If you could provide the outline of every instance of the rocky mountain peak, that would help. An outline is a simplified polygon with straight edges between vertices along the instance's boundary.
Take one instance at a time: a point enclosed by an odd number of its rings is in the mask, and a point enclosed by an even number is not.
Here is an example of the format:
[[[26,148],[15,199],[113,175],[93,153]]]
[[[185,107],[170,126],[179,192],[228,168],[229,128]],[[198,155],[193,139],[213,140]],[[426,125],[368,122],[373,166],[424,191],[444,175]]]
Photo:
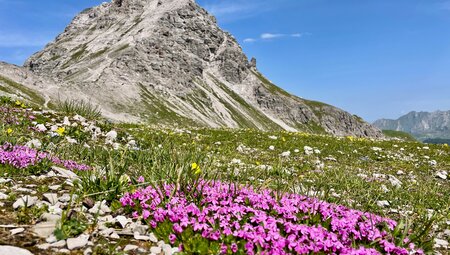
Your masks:
[[[125,121],[136,120],[170,124],[184,124],[217,127],[249,127],[267,130],[272,129],[301,130],[328,133],[336,135],[347,135],[381,137],[381,132],[353,115],[326,104],[301,99],[291,95],[273,84],[256,70],[256,59],[249,60],[233,36],[219,28],[214,17],[192,0],[115,0],[87,10],[79,14],[56,40],[28,59],[24,66],[36,75],[50,77],[65,89],[70,89],[69,97],[87,98],[102,108],[107,117]]]

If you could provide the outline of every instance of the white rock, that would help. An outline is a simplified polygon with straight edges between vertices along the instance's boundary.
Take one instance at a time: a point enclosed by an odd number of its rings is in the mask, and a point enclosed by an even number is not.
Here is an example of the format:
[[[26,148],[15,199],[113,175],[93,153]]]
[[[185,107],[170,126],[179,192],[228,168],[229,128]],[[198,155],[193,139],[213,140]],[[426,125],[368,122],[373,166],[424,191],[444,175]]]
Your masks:
[[[435,241],[434,247],[437,248],[448,248],[449,246],[449,245],[448,241],[441,239],[436,238]]]
[[[54,243],[53,243],[49,246],[57,248],[61,248],[65,247],[66,243],[66,242],[65,240],[62,240],[58,241]]]
[[[65,178],[71,179],[73,180],[78,179],[78,176],[73,172],[63,168],[55,166],[52,166],[51,169],[56,172],[61,176]]]
[[[382,149],[378,147],[372,147],[372,150],[375,151],[382,151]]]
[[[126,245],[124,249],[125,252],[130,251],[131,251],[135,250],[139,248],[138,246],[129,244],[130,245]]]
[[[150,248],[150,252],[156,254],[160,254],[162,251],[161,247],[158,247],[154,246]]]
[[[127,218],[128,217],[122,216],[124,215],[120,215],[115,218],[118,223],[119,221],[119,225],[120,224],[122,228],[125,228],[128,224],[132,222],[132,220]]]
[[[4,194],[5,193],[0,192],[0,200],[4,200],[8,198],[8,195]]]
[[[149,235],[150,239],[151,242],[156,243],[158,242],[158,240],[155,234],[154,233],[150,233]]]
[[[20,198],[13,204],[13,208],[16,209],[20,208],[18,207],[23,207],[25,206],[30,207],[34,205],[38,200],[38,198],[36,197],[34,197],[27,195]]]
[[[36,224],[32,227],[32,231],[38,236],[42,238],[47,238],[52,235],[56,228],[57,222],[41,222],[37,224]]]
[[[89,255],[93,253],[92,249],[90,247],[86,249],[83,253],[83,255]]]
[[[18,228],[10,230],[11,235],[15,235],[23,232],[26,230],[23,228]]]
[[[277,140],[279,138],[276,136],[268,136],[268,138],[273,140]]]
[[[436,177],[440,178],[441,179],[445,180],[448,178],[448,174],[447,171],[439,171],[436,173]]]
[[[299,149],[295,149],[294,151],[295,153],[299,153],[301,151]]]
[[[269,150],[273,151],[275,148],[272,144],[270,147],[269,145]]]
[[[83,234],[76,238],[71,238],[67,239],[67,248],[70,250],[72,250],[84,247],[88,242],[90,236],[88,235]]]
[[[43,193],[44,200],[48,202],[52,205],[55,205],[58,201],[58,195],[54,193],[45,193],[44,195]]]
[[[138,232],[134,232],[134,239],[142,241],[149,241],[150,239],[150,237],[148,236],[142,235]]]
[[[389,207],[390,205],[390,203],[388,201],[384,200],[380,201],[377,201],[377,205],[380,207]]]
[[[4,245],[6,246],[0,245],[0,254],[5,255],[33,255],[30,251],[18,247],[10,246]]]
[[[3,178],[0,177],[0,184],[8,183],[12,181],[11,179],[7,179]]]
[[[42,250],[46,250],[50,248],[50,244],[48,243],[42,243],[44,244],[40,244],[36,246],[37,248]]]
[[[113,232],[109,237],[113,239],[120,239],[120,236],[115,232]]]

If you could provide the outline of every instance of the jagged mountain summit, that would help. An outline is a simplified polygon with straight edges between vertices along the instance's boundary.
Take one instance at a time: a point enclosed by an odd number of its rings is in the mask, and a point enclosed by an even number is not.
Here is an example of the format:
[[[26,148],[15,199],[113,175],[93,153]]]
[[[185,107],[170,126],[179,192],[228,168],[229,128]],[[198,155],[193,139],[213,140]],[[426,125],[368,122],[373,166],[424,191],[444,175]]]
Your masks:
[[[274,85],[258,72],[255,60],[249,61],[234,37],[218,27],[216,19],[192,0],[116,0],[86,10],[79,14],[63,32],[42,50],[29,58],[24,66],[36,76],[51,79],[51,89],[37,89],[47,98],[54,99],[56,95],[88,100],[100,106],[105,116],[115,120],[133,122],[142,121],[170,125],[174,124],[232,128],[247,127],[265,130],[278,129],[324,132],[339,136],[348,135],[368,137],[382,137],[380,131],[357,117],[330,105],[298,98]],[[14,81],[14,76],[5,77]]]
[[[441,139],[450,139],[450,111],[421,112],[413,111],[395,120],[389,119],[381,119],[374,122],[374,125],[379,128],[385,130],[393,130],[406,132],[411,134],[420,140],[440,138]]]

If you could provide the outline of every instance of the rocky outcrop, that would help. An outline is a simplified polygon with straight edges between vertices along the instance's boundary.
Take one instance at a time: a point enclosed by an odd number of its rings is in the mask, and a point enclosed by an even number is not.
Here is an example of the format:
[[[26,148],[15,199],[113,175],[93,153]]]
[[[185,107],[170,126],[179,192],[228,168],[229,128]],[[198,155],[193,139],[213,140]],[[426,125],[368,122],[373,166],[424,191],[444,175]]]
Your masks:
[[[381,119],[374,122],[373,124],[379,128],[385,130],[393,130],[406,132],[411,134],[417,138],[421,140],[431,138],[435,138],[450,139],[450,111],[422,112],[417,112],[413,111],[403,116],[396,120],[386,119]]]
[[[248,127],[266,130],[271,129],[301,130],[346,135],[380,137],[382,132],[346,112],[328,105],[315,103],[293,96],[274,85],[257,72],[255,59],[249,60],[233,36],[218,27],[216,19],[192,0],[116,0],[84,11],[76,17],[63,33],[41,51],[26,60],[25,67],[40,77],[52,77],[61,88],[71,88],[73,97],[87,98],[101,107],[107,117],[120,120],[147,121],[155,123],[208,126],[213,127]]]

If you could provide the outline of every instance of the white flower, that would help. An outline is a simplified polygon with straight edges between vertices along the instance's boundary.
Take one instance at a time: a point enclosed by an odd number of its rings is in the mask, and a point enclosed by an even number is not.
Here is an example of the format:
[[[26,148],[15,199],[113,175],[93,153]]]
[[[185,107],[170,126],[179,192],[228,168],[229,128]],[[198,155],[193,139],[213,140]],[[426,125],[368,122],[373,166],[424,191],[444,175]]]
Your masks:
[[[375,151],[382,151],[382,149],[378,147],[372,147],[372,150]]]
[[[85,122],[86,119],[83,117],[77,114],[78,115],[76,115],[72,118],[77,121],[84,122]]]
[[[63,121],[63,125],[68,126],[72,125],[71,124],[68,117],[66,117],[68,116],[64,117]]]
[[[33,139],[28,142],[26,144],[27,147],[39,149],[41,148],[42,144],[38,139]]]
[[[289,157],[291,153],[290,151],[287,151],[282,153],[281,152],[280,156],[285,157]]]
[[[277,140],[278,139],[277,136],[269,136],[268,138],[273,140]]]
[[[304,151],[306,155],[312,155],[313,153],[313,148],[312,148],[308,146],[304,146]]]
[[[112,144],[117,138],[117,132],[113,130],[109,132],[105,135],[106,137],[106,139],[105,143],[108,144]]]
[[[66,141],[67,139],[68,143],[73,144],[77,144],[78,143],[77,140],[69,137],[66,137]]]
[[[36,127],[39,132],[43,132],[47,131],[47,129],[44,124],[40,124],[36,125]]]
[[[295,149],[294,151],[295,153],[299,153],[301,151],[299,149]]]
[[[270,147],[269,145],[269,150],[272,150],[272,152],[275,148],[272,144]]]

